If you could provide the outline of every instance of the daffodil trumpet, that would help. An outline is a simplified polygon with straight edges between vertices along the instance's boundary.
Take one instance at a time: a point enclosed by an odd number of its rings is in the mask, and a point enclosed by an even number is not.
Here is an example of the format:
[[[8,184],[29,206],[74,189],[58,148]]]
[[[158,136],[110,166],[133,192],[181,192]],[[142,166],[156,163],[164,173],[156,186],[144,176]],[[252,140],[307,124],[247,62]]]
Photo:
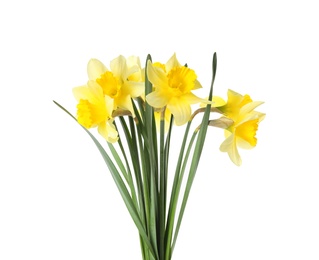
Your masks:
[[[221,129],[225,132],[225,139],[220,146],[220,151],[227,153],[232,162],[236,165],[242,164],[238,148],[250,149],[256,146],[257,142],[256,134],[260,123],[266,115],[255,110],[262,102],[254,101],[247,95],[243,95],[228,89],[227,101],[217,96],[212,96],[217,66],[217,56],[214,52],[212,66],[212,81],[208,98],[201,98],[194,93],[202,87],[193,68],[181,65],[175,54],[165,62],[152,62],[151,55],[147,56],[145,68],[141,67],[139,58],[135,56],[126,58],[121,55],[111,61],[108,67],[97,59],[91,59],[87,66],[88,79],[86,84],[72,89],[76,102],[76,116],[74,116],[59,104],[55,103],[78,122],[94,142],[107,166],[138,232],[143,260],[171,260],[192,186],[203,150],[209,126]],[[184,132],[181,143],[171,137],[176,126]],[[94,127],[106,142],[108,149],[90,132]],[[198,115],[202,115],[201,124],[193,129],[192,123]],[[172,146],[179,151],[178,156],[170,151]],[[210,118],[212,113],[217,113],[220,118]],[[198,105],[198,109],[192,112],[194,105]],[[175,165],[173,172],[170,165]]]

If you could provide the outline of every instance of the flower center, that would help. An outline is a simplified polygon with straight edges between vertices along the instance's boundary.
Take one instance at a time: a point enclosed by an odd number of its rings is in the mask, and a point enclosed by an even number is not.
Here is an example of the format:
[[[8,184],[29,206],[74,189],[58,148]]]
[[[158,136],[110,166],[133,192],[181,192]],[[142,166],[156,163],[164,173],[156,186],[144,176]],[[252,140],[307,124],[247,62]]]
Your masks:
[[[103,74],[102,74],[100,78],[96,79],[96,82],[102,87],[103,91],[104,94],[110,96],[111,98],[115,98],[120,95],[121,86],[120,82],[118,78],[114,77],[113,73],[109,71],[107,71]]]
[[[87,100],[85,100],[81,99],[78,104],[77,107],[77,119],[80,124],[87,128],[89,128],[93,127],[97,125],[107,118],[106,111],[103,106],[94,105]]]
[[[189,93],[194,87],[194,81],[195,81],[197,77],[194,71],[188,68],[183,66],[184,67],[179,67],[173,68],[168,74],[167,76],[168,78],[169,87],[177,91],[181,94]]]
[[[237,127],[236,130],[236,136],[237,136],[248,142],[250,145],[255,146],[256,146],[257,142],[257,140],[255,136],[258,129],[258,123],[259,119],[255,119],[253,120],[252,120],[245,122]]]

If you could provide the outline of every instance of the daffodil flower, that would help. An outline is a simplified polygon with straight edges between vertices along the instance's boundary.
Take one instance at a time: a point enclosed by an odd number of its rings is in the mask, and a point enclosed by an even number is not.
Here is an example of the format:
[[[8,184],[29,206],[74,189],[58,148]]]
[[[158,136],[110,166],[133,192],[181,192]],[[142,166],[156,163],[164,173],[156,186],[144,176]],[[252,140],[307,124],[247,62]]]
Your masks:
[[[146,101],[155,108],[162,108],[166,106],[173,115],[176,125],[183,125],[191,118],[191,104],[206,102],[192,93],[191,91],[196,89],[201,88],[201,84],[197,81],[197,76],[193,70],[185,66],[183,66],[178,62],[175,53],[164,66],[164,64],[156,63],[152,64],[152,62],[148,60],[147,69],[147,74],[150,81],[153,85],[154,91],[146,96]]]
[[[259,123],[265,118],[265,114],[255,111],[255,108],[262,104],[264,102],[253,101],[248,94],[243,96],[229,89],[228,94],[228,100],[226,104],[217,108],[222,111],[225,116],[235,122],[229,126],[225,130],[225,136],[226,138],[222,144],[221,143],[220,150],[223,152],[227,152],[229,156],[233,163],[237,165],[241,165],[241,158],[238,151],[238,147],[245,149],[250,149],[256,146],[257,142],[256,133],[257,132]]]
[[[98,127],[98,131],[108,142],[115,143],[118,139],[118,134],[116,129],[113,123],[112,113],[113,109],[113,100],[108,96],[104,95],[102,88],[94,81],[89,81],[87,86],[77,87],[73,89],[73,93],[78,102],[77,109],[77,119],[80,124],[86,128]]]
[[[119,108],[130,111],[133,117],[135,117],[134,109],[133,108],[131,99],[143,95],[144,91],[144,84],[141,79],[141,69],[139,63],[139,59],[135,57],[131,57],[128,61],[123,56],[119,56],[110,62],[110,70],[108,70],[104,64],[100,61],[96,59],[91,59],[88,64],[88,68],[87,68],[89,80],[95,81],[103,90],[103,94],[108,96],[113,99],[113,109],[115,110]],[[133,64],[135,60],[136,64]]]

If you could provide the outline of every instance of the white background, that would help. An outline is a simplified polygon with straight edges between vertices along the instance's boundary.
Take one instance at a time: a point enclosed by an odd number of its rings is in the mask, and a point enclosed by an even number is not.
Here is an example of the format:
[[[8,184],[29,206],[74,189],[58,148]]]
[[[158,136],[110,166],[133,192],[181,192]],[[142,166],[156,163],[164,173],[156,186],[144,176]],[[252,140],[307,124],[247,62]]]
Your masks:
[[[210,128],[199,170],[192,190],[174,255],[174,259],[212,259],[216,260],[251,259],[296,259],[319,260],[318,98],[319,70],[318,9],[313,1],[103,1],[2,1],[0,5],[0,82],[1,86],[0,117],[0,260],[47,259],[71,260],[76,259],[141,259],[137,232],[111,177],[95,146],[84,131],[51,101],[56,100],[74,113],[76,104],[71,89],[87,82],[86,67],[89,58],[98,58],[108,66],[109,61],[121,54],[125,56],[138,55],[143,63],[149,52],[155,60],[165,62],[175,51],[179,60],[195,70],[204,88],[203,97],[208,92],[211,74],[211,62],[214,51],[218,56],[218,67],[214,94],[226,98],[227,89],[250,94],[253,99],[266,101],[258,110],[267,114],[258,131],[258,145],[254,150],[241,151],[243,166],[237,167],[230,162],[226,154],[220,153],[218,148],[223,139],[222,131]]]

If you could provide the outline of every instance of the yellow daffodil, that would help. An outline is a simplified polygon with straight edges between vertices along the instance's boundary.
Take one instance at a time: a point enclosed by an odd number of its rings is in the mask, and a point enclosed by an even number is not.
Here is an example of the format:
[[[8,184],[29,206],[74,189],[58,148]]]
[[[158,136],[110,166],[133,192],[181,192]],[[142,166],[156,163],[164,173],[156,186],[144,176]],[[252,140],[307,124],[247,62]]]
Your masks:
[[[264,102],[253,101],[248,94],[243,96],[229,89],[228,94],[228,100],[226,104],[217,108],[222,111],[226,117],[231,119],[234,123],[225,130],[226,140],[221,144],[220,149],[223,152],[227,152],[231,160],[237,165],[241,165],[241,159],[237,147],[246,149],[250,149],[256,146],[257,142],[256,133],[257,132],[259,123],[265,118],[265,114],[253,110]]]
[[[146,101],[155,108],[162,108],[166,106],[173,115],[176,125],[181,125],[186,123],[190,119],[191,113],[191,104],[199,103],[204,100],[191,93],[191,91],[202,87],[201,86],[197,79],[197,76],[193,70],[180,64],[174,54],[165,65],[160,63],[156,63],[152,64],[149,60],[147,67],[147,74],[150,81],[153,85],[154,91],[146,96]]]
[[[113,100],[108,96],[104,95],[101,87],[94,81],[89,81],[87,86],[77,87],[73,89],[73,93],[78,102],[77,109],[77,119],[80,124],[88,129],[94,127],[98,126],[98,131],[107,141],[112,143],[116,142],[118,138],[118,134],[116,129],[113,123],[112,115],[113,107]]]
[[[103,63],[96,59],[91,59],[88,64],[88,74],[89,80],[95,81],[102,89],[104,94],[112,98],[114,107],[112,108],[115,110],[119,108],[130,111],[133,117],[135,115],[131,99],[143,95],[144,91],[144,84],[141,79],[142,79],[140,66],[138,57],[130,57],[127,61],[124,56],[119,56],[111,61],[110,66],[110,72]]]

